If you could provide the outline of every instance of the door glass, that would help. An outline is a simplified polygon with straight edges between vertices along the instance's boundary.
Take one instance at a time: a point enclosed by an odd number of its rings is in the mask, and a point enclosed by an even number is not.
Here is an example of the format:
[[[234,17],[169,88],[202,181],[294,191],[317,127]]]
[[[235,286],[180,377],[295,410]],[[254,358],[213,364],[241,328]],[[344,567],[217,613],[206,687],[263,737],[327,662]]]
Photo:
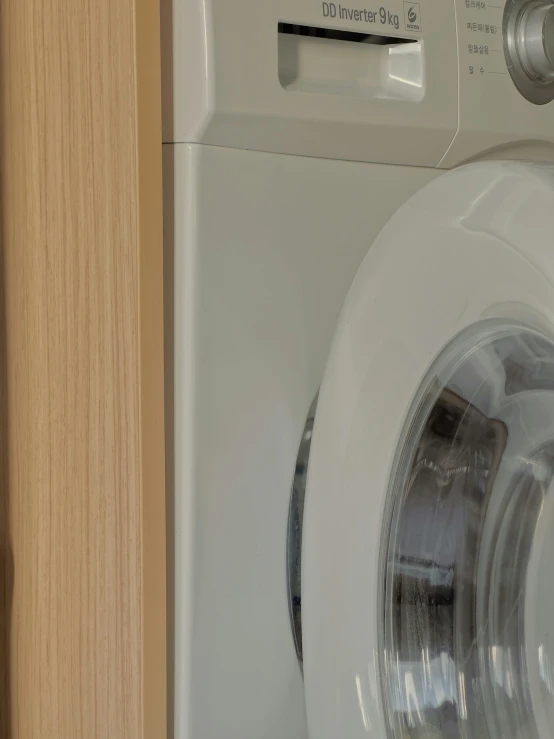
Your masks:
[[[382,662],[382,694],[390,737],[529,739],[554,736],[554,342],[525,326],[486,321],[457,337],[435,362],[422,387],[409,416],[391,482],[387,528],[383,539]]]

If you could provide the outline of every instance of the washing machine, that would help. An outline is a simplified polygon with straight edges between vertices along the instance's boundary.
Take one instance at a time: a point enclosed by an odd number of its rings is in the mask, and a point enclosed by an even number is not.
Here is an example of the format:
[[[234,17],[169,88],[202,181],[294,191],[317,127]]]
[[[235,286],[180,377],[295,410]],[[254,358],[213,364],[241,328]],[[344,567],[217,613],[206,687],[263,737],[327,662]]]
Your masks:
[[[499,739],[543,739],[554,736],[554,90],[554,6],[550,0],[173,0],[163,8],[163,44],[168,467],[171,716],[169,734],[177,739]]]

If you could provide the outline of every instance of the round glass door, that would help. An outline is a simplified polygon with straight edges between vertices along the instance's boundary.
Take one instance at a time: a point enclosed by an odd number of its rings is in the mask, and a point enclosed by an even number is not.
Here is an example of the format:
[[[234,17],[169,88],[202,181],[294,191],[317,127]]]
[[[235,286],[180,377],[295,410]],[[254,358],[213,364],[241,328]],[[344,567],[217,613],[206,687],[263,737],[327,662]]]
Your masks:
[[[435,361],[420,389],[408,417],[391,478],[381,563],[384,586],[379,611],[382,622],[381,677],[386,723],[390,737],[530,739],[551,737],[554,725],[554,341],[529,327],[504,321],[485,321],[459,334]]]

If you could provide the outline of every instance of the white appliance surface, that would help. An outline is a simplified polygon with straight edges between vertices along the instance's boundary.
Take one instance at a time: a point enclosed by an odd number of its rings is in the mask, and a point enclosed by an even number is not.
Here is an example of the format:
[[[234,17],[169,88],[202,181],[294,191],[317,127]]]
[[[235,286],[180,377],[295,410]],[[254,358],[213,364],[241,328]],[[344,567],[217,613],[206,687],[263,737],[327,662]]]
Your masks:
[[[554,336],[554,265],[550,239],[554,226],[554,168],[514,163],[486,162],[452,171],[424,188],[399,209],[374,242],[356,276],[344,306],[329,357],[319,398],[309,468],[302,564],[302,620],[304,643],[304,675],[311,734],[316,739],[387,737],[380,691],[385,664],[380,658],[383,643],[378,606],[383,592],[381,558],[389,485],[408,424],[409,410],[423,387],[428,369],[452,339],[478,324],[515,322]],[[515,603],[525,602],[525,646],[538,668],[524,678],[536,682],[531,693],[540,734],[515,732],[512,736],[550,737],[554,647],[547,624],[553,616],[551,588],[544,581],[553,565],[551,496],[546,495],[534,538],[535,568],[531,566],[522,592],[516,591]],[[533,453],[550,445],[554,431],[550,413],[553,405],[552,384],[520,393],[506,391],[506,377],[488,370],[471,388],[491,387],[497,396],[490,399],[491,415],[507,427],[507,442],[486,514],[489,518],[502,491],[509,491],[524,468],[533,465]],[[419,665],[404,663],[405,699],[419,715],[446,700],[443,690],[450,681],[451,664],[435,673],[427,654],[422,678],[430,687],[418,686]],[[498,673],[513,680],[512,695],[518,698],[518,666],[509,664]],[[435,517],[436,537],[449,536],[448,522]],[[458,685],[447,701],[463,704],[462,691]],[[524,548],[519,536],[510,538],[511,549]],[[547,675],[538,661],[542,652],[548,662]],[[484,554],[488,537],[483,535],[479,546]],[[481,730],[473,736],[501,736]],[[518,515],[522,528],[526,523],[523,509]],[[507,579],[517,580],[516,572],[507,571]],[[496,649],[504,647],[497,633]],[[542,374],[535,361],[534,376]],[[467,687],[467,704],[473,702]]]
[[[175,273],[175,514],[176,610],[175,671],[176,739],[307,738],[302,677],[293,645],[286,594],[286,532],[290,490],[298,446],[306,415],[320,384],[341,306],[362,258],[386,219],[412,194],[439,173],[431,169],[400,168],[265,154],[202,146],[177,145],[165,148],[166,193],[174,187],[175,214],[167,208],[166,237],[175,243],[174,265],[168,265],[168,274]]]
[[[554,141],[552,114],[525,99],[513,82],[504,49],[504,1],[472,0],[379,0],[329,3],[313,0],[173,0],[162,3],[164,138],[166,142],[202,143],[310,156],[448,168],[476,156],[502,148],[511,157],[552,158],[551,146]],[[279,24],[334,32],[352,32],[368,38],[385,40],[386,44],[354,43],[338,39],[279,33]],[[517,17],[524,0],[507,0]],[[547,48],[543,53],[552,70],[554,52]],[[552,91],[552,77],[545,86]]]
[[[554,4],[549,0],[395,0],[332,2],[309,0],[171,0],[162,4],[168,457],[171,736],[180,739],[384,739],[386,735],[379,658],[380,542],[387,513],[385,499],[407,416],[429,368],[455,335],[481,320],[500,319],[534,327],[520,341],[535,350],[535,331],[554,334],[554,267],[552,262],[554,129]],[[508,451],[527,433],[524,454],[534,455],[543,396],[503,402],[507,376],[497,368],[500,336],[452,378],[460,397],[482,378],[482,393],[473,399],[473,417],[494,406],[497,441],[512,428]],[[307,414],[321,386],[306,504],[307,536],[303,549],[302,602],[305,648],[304,675],[295,652],[287,601],[287,521],[297,455]],[[529,664],[537,663],[531,698],[541,739],[554,713],[543,701],[544,684],[554,696],[554,675],[544,678],[554,657],[549,628],[552,598],[544,596],[541,608],[526,602],[526,646]],[[553,506],[549,503],[528,559],[537,571],[547,571],[553,557],[547,534]],[[394,696],[389,703],[401,714],[407,699]],[[541,594],[539,576],[529,580],[529,593]],[[406,680],[420,673],[406,660]],[[498,480],[507,478],[509,467],[498,466]],[[360,498],[360,480],[372,489]]]

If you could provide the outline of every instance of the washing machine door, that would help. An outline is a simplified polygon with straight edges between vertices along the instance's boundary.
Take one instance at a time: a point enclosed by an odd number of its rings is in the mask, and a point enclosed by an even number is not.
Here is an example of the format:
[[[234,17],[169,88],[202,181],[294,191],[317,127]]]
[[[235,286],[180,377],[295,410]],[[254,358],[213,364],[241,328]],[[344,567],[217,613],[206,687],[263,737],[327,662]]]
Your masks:
[[[437,737],[546,739],[554,733],[554,167],[492,162],[468,166],[438,178],[401,208],[381,233],[362,264],[343,309],[319,397],[309,463],[302,559],[302,619],[305,685],[310,739]]]

